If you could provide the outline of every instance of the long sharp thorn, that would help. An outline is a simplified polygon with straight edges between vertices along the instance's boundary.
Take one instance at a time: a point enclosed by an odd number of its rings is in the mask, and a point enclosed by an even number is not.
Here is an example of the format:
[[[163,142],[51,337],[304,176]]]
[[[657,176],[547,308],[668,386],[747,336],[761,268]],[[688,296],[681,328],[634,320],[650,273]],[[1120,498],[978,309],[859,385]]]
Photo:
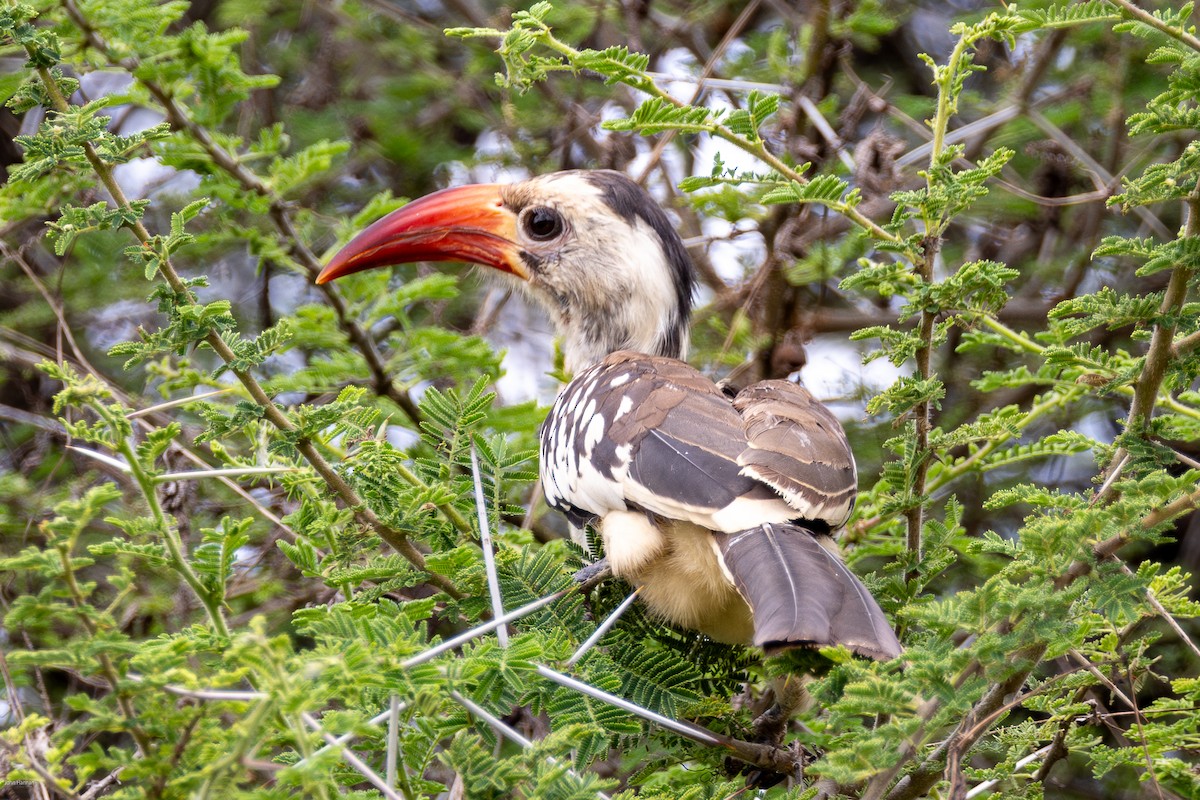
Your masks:
[[[205,399],[233,391],[231,387],[183,397],[157,404],[156,405],[132,411],[126,414],[127,419],[131,419]]]
[[[504,615],[503,601],[501,595],[493,547],[481,479],[476,447],[472,440],[470,454],[476,506],[479,523],[480,540],[484,555],[485,567],[490,592],[493,617],[499,618]],[[507,647],[508,643],[507,629],[503,626],[496,628],[497,639],[501,647]]]
[[[426,662],[446,651],[457,647],[492,630],[528,615],[573,591],[578,587],[572,586],[532,602],[522,607],[449,639],[402,662],[401,667],[407,669]]]
[[[386,771],[385,780],[389,787],[395,787],[398,771],[398,747],[400,712],[401,704],[397,695],[392,693],[389,700],[388,719],[388,728],[386,758]]]
[[[404,800],[401,795],[391,788],[376,772],[349,750],[343,748],[340,754],[343,760],[358,772],[369,782],[379,790],[389,800]],[[313,716],[307,712],[301,712],[301,717],[305,723],[331,745],[337,745],[336,737],[324,730]]]
[[[640,590],[639,586],[607,617],[595,631],[577,650],[566,663],[566,667],[573,667],[611,628],[632,604]]]
[[[101,462],[120,471],[127,473],[131,472],[130,466],[125,462],[102,453],[73,445],[66,445],[67,449],[72,450]]]
[[[533,742],[492,714],[455,690],[450,690],[449,695],[470,713],[484,720],[497,732],[526,749],[533,746]],[[609,800],[609,796],[603,792],[597,791],[597,796],[602,800]],[[547,755],[547,760],[551,763],[557,763],[556,758]],[[574,770],[568,769],[571,774],[578,775]]]
[[[346,744],[358,736],[353,730],[336,737],[330,742],[300,761],[296,762],[295,767],[300,767],[310,760],[314,759],[335,748]],[[381,724],[391,716],[392,711],[390,707],[363,724],[368,727],[376,727]],[[396,714],[400,713],[407,708],[407,703],[399,703]]]
[[[539,674],[558,684],[627,711],[633,714],[702,744],[713,746],[723,746],[727,743],[723,738],[700,726],[675,720],[643,707],[574,678],[539,664],[536,669]]]

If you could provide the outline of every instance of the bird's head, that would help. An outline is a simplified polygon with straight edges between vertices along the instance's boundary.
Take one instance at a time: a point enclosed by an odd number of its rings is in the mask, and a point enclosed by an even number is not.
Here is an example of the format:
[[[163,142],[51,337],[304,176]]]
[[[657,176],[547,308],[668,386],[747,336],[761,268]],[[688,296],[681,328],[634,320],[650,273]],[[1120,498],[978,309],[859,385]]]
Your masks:
[[[513,184],[484,184],[445,189],[414,201],[372,224],[338,252],[317,278],[318,284],[374,267],[419,261],[457,261],[491,267],[532,295],[546,308],[563,337],[567,367],[576,371],[620,349],[679,358],[684,357],[694,280],[692,263],[667,216],[642,188],[621,173],[609,171],[570,171],[546,175]]]

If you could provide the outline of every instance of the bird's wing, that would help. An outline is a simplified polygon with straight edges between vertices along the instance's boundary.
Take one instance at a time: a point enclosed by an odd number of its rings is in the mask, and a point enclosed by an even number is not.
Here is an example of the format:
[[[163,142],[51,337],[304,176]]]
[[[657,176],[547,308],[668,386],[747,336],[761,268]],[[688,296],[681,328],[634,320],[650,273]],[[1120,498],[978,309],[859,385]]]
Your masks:
[[[622,560],[643,546],[655,552],[660,540],[640,542],[622,512],[634,508],[659,517],[692,522],[712,533],[712,576],[696,582],[692,595],[703,600],[711,585],[729,581],[753,611],[753,643],[769,650],[842,643],[855,652],[879,659],[892,658],[901,651],[883,613],[859,580],[814,538],[821,526],[843,522],[853,502],[854,466],[838,423],[800,388],[768,381],[740,394],[734,404],[702,374],[678,360],[618,352],[579,374],[558,398],[542,430],[542,479],[548,502],[559,509],[604,517],[603,536],[611,549],[614,536],[635,537],[621,547]],[[676,596],[651,607],[671,620],[694,619],[677,611],[688,603]],[[818,512],[828,514],[799,526],[789,521]],[[644,572],[633,576],[649,585],[654,577]]]
[[[698,371],[678,360],[618,352],[578,375],[558,398],[542,432],[543,480],[550,505],[564,509],[579,509],[599,515],[633,506],[667,518],[688,520],[711,529],[732,532],[765,521],[780,521],[797,515],[776,492],[745,471],[738,458],[748,445],[742,420],[721,391]]]
[[[845,432],[833,414],[801,387],[788,381],[770,380],[754,384],[738,393],[732,404],[743,420],[747,446],[737,457],[742,473],[766,483],[778,492],[805,520],[824,523],[832,529],[844,524],[852,511],[857,491],[856,467]]]

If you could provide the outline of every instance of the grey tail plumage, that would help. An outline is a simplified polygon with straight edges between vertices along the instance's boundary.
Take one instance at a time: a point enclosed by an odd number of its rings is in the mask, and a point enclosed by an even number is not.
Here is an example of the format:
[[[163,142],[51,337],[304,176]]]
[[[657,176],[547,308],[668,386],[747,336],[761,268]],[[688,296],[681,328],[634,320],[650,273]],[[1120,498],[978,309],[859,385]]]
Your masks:
[[[813,533],[796,524],[767,524],[732,534],[715,534],[722,559],[736,586],[753,611],[754,643],[769,653],[789,648],[843,645],[857,654],[885,661],[899,656],[903,649],[879,606],[857,577],[838,558],[819,543]]]

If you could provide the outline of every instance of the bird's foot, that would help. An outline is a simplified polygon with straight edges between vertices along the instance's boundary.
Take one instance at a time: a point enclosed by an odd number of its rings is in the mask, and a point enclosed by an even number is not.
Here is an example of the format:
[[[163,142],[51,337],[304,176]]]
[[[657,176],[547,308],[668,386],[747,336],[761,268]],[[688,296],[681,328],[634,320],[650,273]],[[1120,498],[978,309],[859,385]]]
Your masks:
[[[752,722],[753,734],[751,741],[778,747],[782,741],[791,716],[776,702]]]
[[[725,758],[726,773],[732,777],[739,774],[745,777],[746,786],[755,789],[766,789],[790,779],[802,781],[805,767],[814,760],[813,754],[798,741],[794,741],[785,747],[774,745],[766,745],[774,751],[769,764],[759,760],[758,765],[732,757]]]
[[[759,765],[744,764],[741,773],[746,776],[747,786],[762,789],[768,788],[789,778],[798,778],[802,776],[804,767],[816,759],[816,754],[805,746],[798,739],[785,744],[784,739],[793,720],[793,715],[807,697],[803,681],[786,679],[774,681],[771,691],[777,699],[753,721],[750,742],[771,749],[780,755],[787,754],[788,767]],[[808,730],[801,725],[802,730]]]
[[[601,559],[581,569],[574,574],[574,579],[585,592],[612,576],[612,570],[606,557]]]

